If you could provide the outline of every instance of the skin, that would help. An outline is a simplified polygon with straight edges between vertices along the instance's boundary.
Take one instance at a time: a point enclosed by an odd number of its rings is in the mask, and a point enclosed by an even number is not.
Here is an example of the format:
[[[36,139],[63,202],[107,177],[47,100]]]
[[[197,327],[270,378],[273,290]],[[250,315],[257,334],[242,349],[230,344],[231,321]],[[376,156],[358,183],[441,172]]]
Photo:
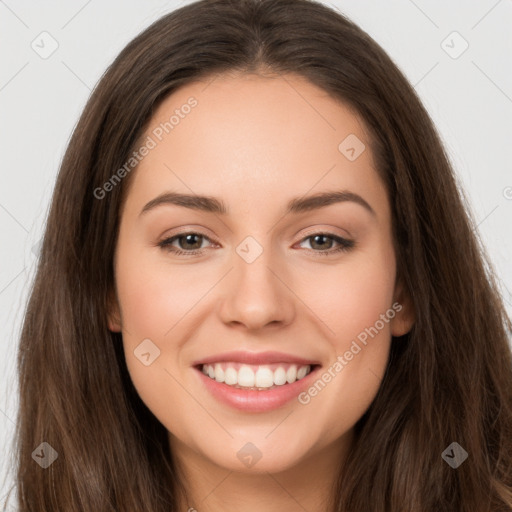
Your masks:
[[[141,162],[133,175],[122,211],[115,261],[116,296],[109,313],[109,329],[122,332],[127,365],[135,386],[143,401],[169,432],[170,447],[184,475],[189,491],[179,510],[218,511],[289,511],[300,509],[324,512],[337,470],[353,440],[353,427],[374,400],[386,367],[392,335],[399,336],[409,331],[415,318],[409,300],[396,278],[396,262],[392,240],[390,205],[385,188],[374,167],[369,138],[361,120],[349,108],[299,76],[222,75],[186,86],[170,95],[155,112],[144,138],[193,96],[199,103]],[[276,411],[247,413],[217,402],[202,384],[191,362],[225,351],[240,350],[255,352],[275,350],[319,361],[325,372],[365,329],[373,325],[398,301],[403,307],[306,406],[294,399]],[[286,203],[294,197],[344,189],[360,195],[373,208],[375,216],[355,202],[342,202],[299,214],[284,214]],[[165,203],[140,215],[143,206],[163,192],[170,191],[218,197],[225,202],[230,212],[224,216]],[[202,255],[176,255],[157,245],[160,241],[180,233],[200,233],[208,238],[176,239],[172,245],[186,252],[201,246]],[[349,134],[355,134],[367,147],[355,161],[348,160],[337,148]],[[133,350],[148,337],[160,350],[160,356],[149,366],[142,365]],[[235,250],[248,235],[254,238],[264,250],[256,260],[248,264]],[[352,250],[320,255],[338,247],[337,241],[307,238],[320,232],[355,240]],[[251,441],[263,456],[249,469],[236,457],[239,450]]]

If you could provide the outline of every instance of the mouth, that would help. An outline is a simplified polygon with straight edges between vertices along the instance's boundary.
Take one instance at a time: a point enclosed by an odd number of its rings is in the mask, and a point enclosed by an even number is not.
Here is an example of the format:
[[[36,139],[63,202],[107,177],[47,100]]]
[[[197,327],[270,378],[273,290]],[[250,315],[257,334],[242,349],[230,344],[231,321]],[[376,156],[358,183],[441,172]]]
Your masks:
[[[236,361],[218,361],[194,365],[194,370],[199,380],[199,386],[207,391],[209,395],[219,404],[246,413],[263,413],[278,409],[288,404],[295,402],[299,403],[298,398],[301,393],[310,386],[318,377],[320,364],[275,363],[259,364],[249,364]]]
[[[260,365],[242,364],[244,363],[226,361],[209,364],[200,364],[195,367],[212,380],[237,389],[256,391],[267,391],[275,389],[279,387],[292,384],[303,379],[320,365],[310,364],[305,365],[289,363],[275,363]]]

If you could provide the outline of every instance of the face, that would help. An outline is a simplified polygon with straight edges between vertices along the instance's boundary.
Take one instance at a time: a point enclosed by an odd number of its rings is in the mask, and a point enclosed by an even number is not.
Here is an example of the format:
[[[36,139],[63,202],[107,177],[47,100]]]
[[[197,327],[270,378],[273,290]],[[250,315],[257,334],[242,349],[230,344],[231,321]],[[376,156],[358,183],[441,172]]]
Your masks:
[[[187,85],[172,94],[160,105],[141,140],[140,162],[132,177],[122,212],[115,261],[116,300],[109,314],[109,329],[122,332],[127,366],[141,399],[168,430],[172,449],[206,463],[241,472],[282,471],[293,467],[324,453],[337,453],[349,444],[354,426],[373,401],[385,371],[392,335],[399,336],[411,329],[412,314],[400,286],[396,286],[396,261],[393,248],[390,206],[385,187],[376,171],[365,126],[354,112],[302,78],[221,75],[213,80]]]

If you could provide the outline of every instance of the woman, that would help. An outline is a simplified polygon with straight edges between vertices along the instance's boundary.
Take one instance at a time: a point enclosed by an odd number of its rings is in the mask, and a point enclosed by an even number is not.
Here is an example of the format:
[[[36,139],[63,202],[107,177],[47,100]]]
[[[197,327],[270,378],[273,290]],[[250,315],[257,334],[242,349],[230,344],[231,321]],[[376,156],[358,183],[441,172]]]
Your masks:
[[[512,358],[507,336],[511,326],[435,128],[408,82],[380,47],[356,25],[323,5],[304,0],[197,1],[162,18],[131,42],[105,73],[89,101],[71,139],[57,181],[38,268],[23,327],[19,357],[18,477],[19,511],[249,510],[410,511],[512,511]]]

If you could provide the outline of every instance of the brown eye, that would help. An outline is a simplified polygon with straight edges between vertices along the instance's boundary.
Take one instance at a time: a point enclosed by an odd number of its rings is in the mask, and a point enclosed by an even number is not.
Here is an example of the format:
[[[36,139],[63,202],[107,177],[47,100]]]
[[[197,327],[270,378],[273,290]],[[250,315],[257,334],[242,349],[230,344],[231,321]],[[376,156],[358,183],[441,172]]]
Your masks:
[[[177,237],[179,248],[187,250],[185,249],[193,250],[201,248],[203,237],[202,235],[194,234],[187,234],[185,235],[181,235]]]
[[[160,247],[170,252],[173,252],[177,254],[186,254],[191,255],[199,253],[203,249],[202,245],[203,241],[207,240],[210,241],[208,237],[199,233],[194,233],[183,233],[163,240],[157,245]],[[177,247],[175,243],[175,242],[177,242]]]
[[[327,236],[323,234],[318,234],[309,238],[311,239],[310,244],[313,249],[319,249],[323,250],[325,249],[329,249],[333,246],[334,240],[332,237]]]
[[[319,254],[329,255],[341,251],[347,251],[355,246],[355,242],[332,234],[324,233],[316,233],[318,234],[311,235],[303,239],[300,243],[310,240],[310,246],[312,251]],[[333,244],[338,244],[338,246],[332,250]]]

